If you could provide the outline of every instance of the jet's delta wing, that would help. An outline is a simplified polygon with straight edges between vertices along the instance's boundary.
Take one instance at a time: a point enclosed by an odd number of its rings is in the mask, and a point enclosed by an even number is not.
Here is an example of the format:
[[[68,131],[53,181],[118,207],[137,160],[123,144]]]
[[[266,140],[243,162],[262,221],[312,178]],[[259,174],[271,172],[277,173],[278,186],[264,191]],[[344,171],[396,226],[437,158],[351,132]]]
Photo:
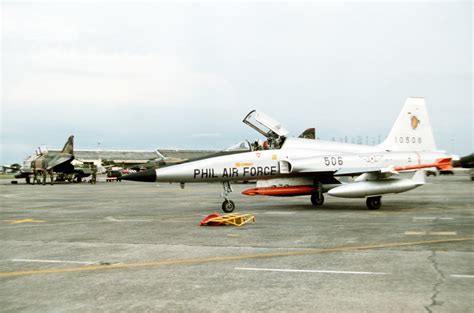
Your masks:
[[[48,162],[47,170],[50,170],[66,162],[71,161],[74,159],[74,156],[70,155],[56,155],[52,160]]]

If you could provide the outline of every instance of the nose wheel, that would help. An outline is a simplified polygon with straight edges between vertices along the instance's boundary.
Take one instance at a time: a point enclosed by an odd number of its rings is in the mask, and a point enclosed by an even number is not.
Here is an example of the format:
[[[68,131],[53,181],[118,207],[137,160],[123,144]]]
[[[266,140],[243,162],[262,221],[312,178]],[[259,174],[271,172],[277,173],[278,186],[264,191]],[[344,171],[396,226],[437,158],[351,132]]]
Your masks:
[[[234,211],[235,207],[235,205],[233,201],[232,200],[228,200],[226,199],[222,204],[222,210],[226,213],[230,213]]]
[[[223,188],[224,190],[221,196],[225,198],[225,199],[222,204],[222,210],[226,213],[230,213],[234,211],[235,207],[234,201],[230,200],[229,195],[233,190],[232,189],[229,181],[226,182],[223,182]]]

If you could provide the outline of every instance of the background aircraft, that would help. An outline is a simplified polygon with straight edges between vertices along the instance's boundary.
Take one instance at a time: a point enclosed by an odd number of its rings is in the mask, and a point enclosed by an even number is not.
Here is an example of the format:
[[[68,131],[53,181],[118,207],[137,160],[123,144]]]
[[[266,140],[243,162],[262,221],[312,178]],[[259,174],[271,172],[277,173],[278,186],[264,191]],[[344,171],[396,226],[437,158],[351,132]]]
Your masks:
[[[375,147],[302,138],[290,138],[287,131],[276,121],[260,112],[252,111],[242,121],[266,137],[263,148],[256,148],[246,140],[215,155],[204,158],[162,168],[149,170],[124,176],[124,180],[159,182],[178,182],[182,185],[186,182],[222,182],[224,188],[222,209],[226,212],[232,212],[236,205],[228,198],[231,190],[230,181],[257,180],[256,187],[243,191],[244,195],[289,196],[310,195],[313,205],[322,205],[324,201],[323,193],[338,197],[355,198],[367,198],[366,202],[369,209],[378,209],[381,205],[381,195],[404,192],[424,184],[424,172],[419,170],[426,168],[451,169],[451,156],[443,151],[437,151],[433,136],[424,98],[408,98],[392,129],[385,141]],[[344,184],[342,177],[354,177],[353,181]]]
[[[2,173],[6,174],[8,173],[12,173],[14,174],[20,171],[21,169],[21,165],[16,163],[15,164],[7,165],[2,165]]]
[[[60,152],[52,152],[42,149],[38,149],[37,155],[33,156],[26,160],[24,166],[19,173],[15,175],[15,178],[25,178],[27,183],[36,184],[34,183],[39,182],[41,176],[43,185],[46,184],[46,179],[49,174],[52,185],[54,182],[54,173],[59,174],[63,179],[66,175],[79,181],[81,181],[83,177],[88,177],[90,173],[81,169],[76,169],[71,163],[74,159],[74,136],[71,135]]]
[[[465,168],[474,168],[474,153],[471,154],[463,157],[462,157],[454,162],[453,163],[454,166],[459,166]]]
[[[156,158],[148,160],[147,162],[143,163],[134,164],[125,168],[128,168],[132,170],[139,171],[140,171],[148,169],[155,169],[164,166],[169,165],[176,164],[187,161],[187,159],[174,157],[168,157],[161,154],[159,150],[156,150],[155,152],[157,156]]]

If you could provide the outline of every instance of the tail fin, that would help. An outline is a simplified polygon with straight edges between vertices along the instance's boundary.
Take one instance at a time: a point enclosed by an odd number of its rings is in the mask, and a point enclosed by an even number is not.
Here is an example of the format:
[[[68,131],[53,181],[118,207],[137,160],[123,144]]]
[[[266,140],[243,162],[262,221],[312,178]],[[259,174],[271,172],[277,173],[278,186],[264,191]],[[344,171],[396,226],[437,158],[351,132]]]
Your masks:
[[[398,151],[432,151],[436,150],[436,147],[425,103],[425,99],[421,97],[412,97],[407,99],[403,108],[385,141],[378,146],[385,150]]]
[[[61,153],[65,153],[72,154],[74,153],[73,149],[74,141],[74,137],[72,134],[68,139],[63,148],[61,152]]]

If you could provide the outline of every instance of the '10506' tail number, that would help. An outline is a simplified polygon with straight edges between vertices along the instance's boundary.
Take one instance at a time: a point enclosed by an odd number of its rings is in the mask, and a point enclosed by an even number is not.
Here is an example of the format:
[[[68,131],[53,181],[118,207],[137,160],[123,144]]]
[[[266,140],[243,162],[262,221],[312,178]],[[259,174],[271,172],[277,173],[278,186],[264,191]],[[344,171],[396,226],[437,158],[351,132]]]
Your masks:
[[[343,159],[340,155],[339,157],[324,157],[324,163],[326,166],[330,166],[332,165],[334,166],[339,165],[343,165]]]

